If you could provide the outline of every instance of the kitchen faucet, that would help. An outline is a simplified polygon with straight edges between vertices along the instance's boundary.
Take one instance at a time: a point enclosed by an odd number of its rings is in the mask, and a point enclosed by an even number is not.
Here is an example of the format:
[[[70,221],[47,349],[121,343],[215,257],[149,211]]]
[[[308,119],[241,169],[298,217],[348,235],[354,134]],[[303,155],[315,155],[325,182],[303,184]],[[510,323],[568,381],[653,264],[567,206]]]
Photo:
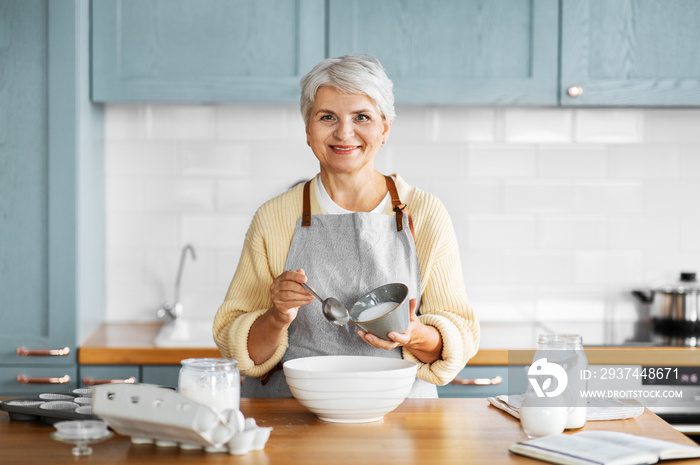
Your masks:
[[[180,300],[180,289],[182,274],[187,253],[189,251],[193,260],[196,260],[196,254],[193,246],[187,243],[182,249],[180,259],[175,285],[174,298],[174,304],[165,304],[157,310],[156,315],[159,319],[168,317],[172,322],[183,315],[183,306]]]

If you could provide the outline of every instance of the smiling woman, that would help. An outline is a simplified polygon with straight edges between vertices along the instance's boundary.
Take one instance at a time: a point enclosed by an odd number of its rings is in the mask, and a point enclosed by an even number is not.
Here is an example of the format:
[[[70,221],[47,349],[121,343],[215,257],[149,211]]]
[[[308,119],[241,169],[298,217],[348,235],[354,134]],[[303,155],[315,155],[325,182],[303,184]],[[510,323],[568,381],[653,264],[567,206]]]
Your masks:
[[[297,358],[322,355],[364,355],[411,360],[419,365],[410,397],[437,397],[435,385],[449,383],[478,349],[479,325],[466,297],[457,243],[450,219],[439,199],[411,185],[396,174],[387,176],[375,170],[375,159],[388,139],[394,116],[393,86],[378,60],[367,55],[354,55],[324,60],[302,79],[301,110],[305,122],[307,141],[320,166],[320,173],[307,183],[295,187],[262,205],[253,219],[235,275],[214,322],[215,340],[223,355],[238,360],[241,373],[246,376],[242,392],[243,397],[292,397],[280,363]],[[338,327],[323,318],[319,302],[302,286],[308,279],[321,295],[335,296],[348,308],[368,291],[384,284],[401,283],[408,287],[410,322],[404,333],[388,332],[386,340],[368,333],[352,324]]]

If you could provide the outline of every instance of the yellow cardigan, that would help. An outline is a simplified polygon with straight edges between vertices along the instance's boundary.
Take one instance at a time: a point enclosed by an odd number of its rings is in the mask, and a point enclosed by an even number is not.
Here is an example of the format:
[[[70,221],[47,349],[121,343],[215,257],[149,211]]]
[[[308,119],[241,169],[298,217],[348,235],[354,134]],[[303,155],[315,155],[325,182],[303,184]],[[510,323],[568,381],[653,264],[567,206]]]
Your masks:
[[[433,384],[442,385],[449,383],[478,350],[480,330],[476,315],[468,302],[464,285],[459,252],[451,220],[441,202],[434,196],[408,184],[396,175],[397,189],[401,200],[407,204],[414,223],[418,261],[421,274],[421,291],[420,322],[438,328],[443,340],[442,358],[428,365],[420,361],[407,350],[403,349],[403,358],[419,363],[417,377]],[[301,217],[303,185],[298,185],[262,205],[257,211],[247,232],[241,257],[226,296],[215,317],[213,330],[216,343],[223,356],[235,359],[242,375],[260,377],[274,367],[282,358],[289,344],[286,333],[272,358],[256,366],[248,353],[247,340],[250,329],[255,320],[272,306],[269,288],[274,279],[283,272],[297,221]],[[323,214],[319,203],[315,176],[311,185],[311,214]],[[394,215],[389,202],[384,214]]]

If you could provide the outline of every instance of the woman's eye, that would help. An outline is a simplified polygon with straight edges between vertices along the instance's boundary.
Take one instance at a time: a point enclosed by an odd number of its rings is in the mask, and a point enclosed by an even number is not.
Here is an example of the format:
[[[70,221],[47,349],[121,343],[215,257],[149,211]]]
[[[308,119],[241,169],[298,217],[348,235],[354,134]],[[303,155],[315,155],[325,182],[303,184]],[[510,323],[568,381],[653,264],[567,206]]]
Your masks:
[[[321,118],[322,121],[329,121],[333,120],[333,116],[331,115],[323,115]]]
[[[360,114],[357,116],[358,120],[362,121],[366,121],[370,120],[369,116],[368,116],[364,114]]]

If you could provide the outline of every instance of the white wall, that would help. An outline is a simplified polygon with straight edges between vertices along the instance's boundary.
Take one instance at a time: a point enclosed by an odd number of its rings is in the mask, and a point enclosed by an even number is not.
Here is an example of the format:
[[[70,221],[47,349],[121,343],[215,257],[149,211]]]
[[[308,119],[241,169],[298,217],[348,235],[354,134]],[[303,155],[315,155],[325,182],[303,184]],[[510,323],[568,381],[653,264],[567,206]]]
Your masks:
[[[666,109],[538,109],[399,106],[387,146],[380,151],[376,165],[381,172],[399,172],[408,182],[439,195],[451,213],[460,244],[468,294],[482,321],[482,347],[531,347],[540,327],[583,333],[585,344],[620,342],[630,336],[637,308],[628,291],[649,282],[673,280],[679,271],[700,269],[700,110]],[[316,173],[319,165],[306,145],[303,124],[296,105],[111,105],[107,107],[106,138],[107,224],[107,317],[109,321],[153,320],[155,311],[163,302],[171,302],[181,246],[192,242],[198,259],[186,263],[181,297],[188,315],[211,319],[224,296],[238,260],[245,231],[257,206],[293,184]]]

